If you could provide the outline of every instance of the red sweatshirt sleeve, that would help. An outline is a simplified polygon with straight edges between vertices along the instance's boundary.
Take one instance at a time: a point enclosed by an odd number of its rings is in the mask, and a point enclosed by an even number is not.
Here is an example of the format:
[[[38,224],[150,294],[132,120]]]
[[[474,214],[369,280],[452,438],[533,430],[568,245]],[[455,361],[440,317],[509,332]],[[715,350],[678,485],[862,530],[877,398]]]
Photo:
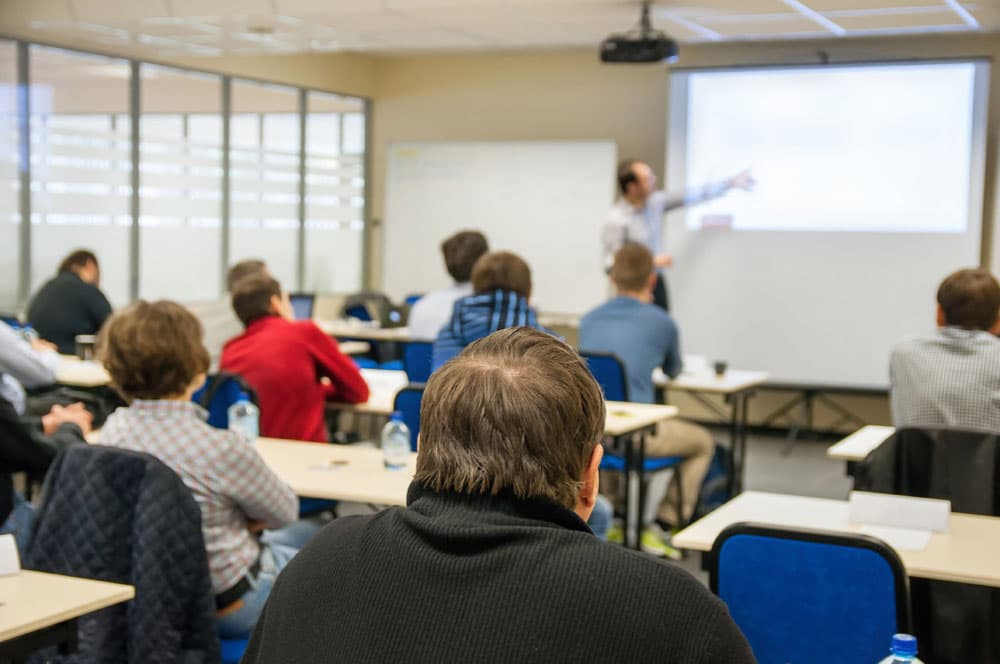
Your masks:
[[[340,351],[337,343],[310,321],[302,321],[303,336],[310,352],[316,363],[318,375],[328,377],[332,384],[326,391],[326,399],[349,403],[363,403],[369,399],[369,388],[355,363]]]

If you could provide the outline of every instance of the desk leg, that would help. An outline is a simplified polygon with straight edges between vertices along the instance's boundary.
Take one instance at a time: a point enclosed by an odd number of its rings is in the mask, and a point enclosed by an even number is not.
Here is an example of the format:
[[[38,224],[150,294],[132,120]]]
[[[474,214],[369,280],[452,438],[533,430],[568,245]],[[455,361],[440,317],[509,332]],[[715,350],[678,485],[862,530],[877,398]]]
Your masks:
[[[635,467],[635,473],[638,485],[637,489],[638,501],[635,520],[636,524],[635,537],[635,549],[641,549],[641,536],[646,507],[647,497],[647,487],[645,479],[645,452],[647,431],[642,431],[637,434],[638,442],[638,452]]]
[[[748,404],[750,393],[747,391],[732,394],[728,397],[731,407],[730,432],[732,462],[729,491],[731,496],[735,497],[744,490],[748,423]]]
[[[634,463],[634,436],[628,436],[623,440],[625,457],[624,471],[622,479],[624,483],[625,516],[624,543],[627,548],[637,548],[638,544],[636,525],[636,516],[633,504],[633,488],[632,483]]]

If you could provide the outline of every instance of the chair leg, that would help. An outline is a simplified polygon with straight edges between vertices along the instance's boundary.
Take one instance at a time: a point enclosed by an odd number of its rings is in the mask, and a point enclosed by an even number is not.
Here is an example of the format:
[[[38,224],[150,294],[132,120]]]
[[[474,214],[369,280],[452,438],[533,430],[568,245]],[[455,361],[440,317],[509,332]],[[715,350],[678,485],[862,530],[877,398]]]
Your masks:
[[[674,476],[673,480],[677,487],[676,491],[677,497],[676,506],[677,520],[676,524],[678,528],[684,528],[686,525],[686,521],[684,516],[683,493],[681,468],[678,464],[674,469]]]

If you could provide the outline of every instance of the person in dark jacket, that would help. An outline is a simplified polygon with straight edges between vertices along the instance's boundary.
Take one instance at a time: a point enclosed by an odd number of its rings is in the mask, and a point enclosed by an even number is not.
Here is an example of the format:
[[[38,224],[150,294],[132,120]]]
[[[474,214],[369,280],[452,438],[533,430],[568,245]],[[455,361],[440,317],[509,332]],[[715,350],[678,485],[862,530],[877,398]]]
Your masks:
[[[23,556],[28,547],[33,513],[31,506],[14,490],[11,474],[17,472],[25,472],[31,475],[43,475],[61,448],[75,444],[86,444],[85,435],[90,432],[92,416],[80,403],[68,407],[54,406],[50,412],[38,419],[24,418],[17,413],[13,404],[4,397],[0,397],[0,534],[13,533]]]
[[[441,329],[433,346],[432,367],[435,371],[469,344],[498,330],[518,326],[526,326],[544,330],[538,323],[536,311],[529,304],[532,287],[531,271],[526,262],[515,254],[503,251],[484,254],[474,265],[471,278],[473,294],[460,299],[455,303],[450,321]]]
[[[77,335],[96,334],[112,311],[109,301],[99,288],[100,268],[94,252],[80,249],[72,252],[62,261],[54,278],[45,283],[32,299],[28,311],[28,321],[41,337],[55,344],[61,354],[75,354],[75,339]]]
[[[549,334],[519,326],[500,331],[474,343],[430,378],[423,396],[416,472],[405,507],[393,507],[373,515],[343,517],[326,526],[289,564],[278,579],[242,660],[245,664],[335,662],[586,662],[655,661],[667,664],[743,664],[755,661],[748,644],[722,603],[685,570],[629,549],[598,541],[584,524],[596,501],[606,411],[601,390],[574,349]]]

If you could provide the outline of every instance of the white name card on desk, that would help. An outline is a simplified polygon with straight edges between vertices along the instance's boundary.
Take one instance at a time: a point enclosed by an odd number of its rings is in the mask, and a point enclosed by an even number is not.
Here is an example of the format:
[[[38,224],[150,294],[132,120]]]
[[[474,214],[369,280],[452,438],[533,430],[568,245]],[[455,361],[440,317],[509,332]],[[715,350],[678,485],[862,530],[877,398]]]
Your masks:
[[[5,576],[19,573],[21,568],[18,551],[14,536],[10,534],[0,535],[0,576]]]
[[[851,522],[874,526],[884,526],[901,529],[934,531],[944,533],[949,531],[951,507],[950,501],[933,499],[919,498],[869,492],[851,491],[849,498],[849,518]]]

